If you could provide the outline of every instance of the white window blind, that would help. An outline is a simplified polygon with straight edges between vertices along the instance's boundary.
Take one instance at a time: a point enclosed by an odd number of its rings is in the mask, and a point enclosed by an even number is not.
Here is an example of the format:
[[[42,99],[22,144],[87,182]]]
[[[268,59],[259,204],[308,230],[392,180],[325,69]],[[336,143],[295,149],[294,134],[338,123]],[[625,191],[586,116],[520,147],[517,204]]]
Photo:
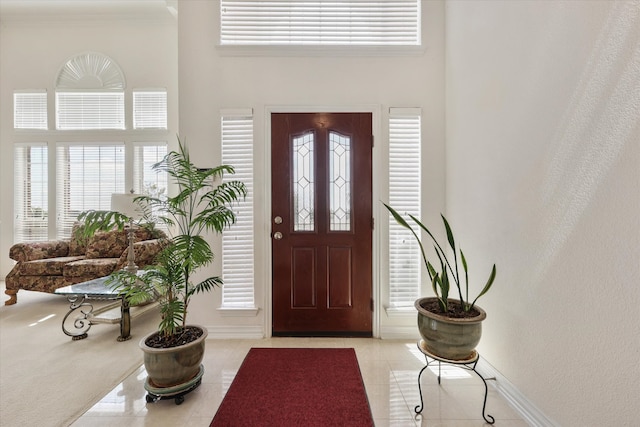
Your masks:
[[[26,144],[15,144],[14,149],[14,242],[25,242],[42,241],[48,239],[48,151],[46,143],[28,143]]]
[[[389,121],[389,204],[402,215],[413,214],[420,219],[420,184],[421,172],[420,151],[421,141],[420,112],[416,109],[391,109]],[[420,295],[421,256],[419,246],[410,231],[398,225],[391,215],[389,215],[389,262],[390,280],[389,299],[390,307],[397,308],[413,307],[414,302]]]
[[[167,95],[166,90],[141,90],[133,92],[133,125],[134,129],[167,129]]]
[[[71,228],[79,213],[88,209],[105,210],[110,210],[111,193],[125,193],[125,148],[123,143],[114,143],[101,145],[61,143],[56,146],[56,185],[57,207],[56,227],[57,238],[68,238],[71,233]]]
[[[133,158],[133,189],[136,194],[143,194],[160,198],[168,196],[168,177],[166,172],[162,172],[152,169],[153,165],[163,159],[167,152],[167,145],[164,141],[163,143],[134,143]],[[168,229],[164,223],[156,222],[156,227],[166,232]],[[158,216],[160,212],[154,211],[151,215]]]
[[[345,45],[378,46],[389,45],[393,46],[420,45],[420,0],[364,0],[324,1],[299,0],[259,1],[243,0],[231,1],[221,0],[220,5],[220,45]]]
[[[45,130],[48,128],[47,103],[47,91],[39,91],[35,92],[14,92],[14,129],[26,129]]]
[[[124,92],[120,91],[98,92],[66,92],[58,91],[56,94],[56,128],[59,130],[82,130],[105,129],[125,129],[124,96]]]
[[[235,167],[235,175],[226,176],[224,180],[240,180],[245,184],[248,192],[247,197],[233,206],[236,213],[236,223],[231,227],[223,232],[223,242],[222,257],[224,286],[222,288],[222,306],[228,308],[254,307],[254,242],[253,219],[253,124],[252,111],[223,112],[222,123],[222,163]]]
[[[166,173],[161,173],[152,169],[152,166],[162,160],[167,153],[167,142],[155,143],[139,143],[134,143],[133,160],[133,188],[135,193],[150,195],[156,197],[167,194],[168,179]]]

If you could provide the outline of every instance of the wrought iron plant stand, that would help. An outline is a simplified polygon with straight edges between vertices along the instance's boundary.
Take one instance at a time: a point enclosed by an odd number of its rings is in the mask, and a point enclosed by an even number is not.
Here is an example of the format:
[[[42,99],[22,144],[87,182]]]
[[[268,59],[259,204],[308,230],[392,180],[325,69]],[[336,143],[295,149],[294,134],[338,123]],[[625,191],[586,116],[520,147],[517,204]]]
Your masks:
[[[426,349],[423,340],[420,340],[417,345],[420,352],[424,354],[426,362],[425,366],[420,371],[418,377],[418,385],[420,396],[420,405],[417,405],[414,409],[416,414],[420,414],[424,408],[424,403],[420,379],[423,372],[428,368],[431,363],[438,362],[438,384],[441,384],[441,365],[444,363],[455,365],[467,370],[472,371],[483,381],[485,391],[482,411],[482,415],[485,421],[489,424],[494,424],[495,420],[493,416],[486,414],[486,406],[488,391],[487,380],[495,380],[495,377],[485,378],[476,370],[476,366],[479,360],[479,355],[475,349],[470,358],[463,360],[451,360],[442,358],[432,354]]]

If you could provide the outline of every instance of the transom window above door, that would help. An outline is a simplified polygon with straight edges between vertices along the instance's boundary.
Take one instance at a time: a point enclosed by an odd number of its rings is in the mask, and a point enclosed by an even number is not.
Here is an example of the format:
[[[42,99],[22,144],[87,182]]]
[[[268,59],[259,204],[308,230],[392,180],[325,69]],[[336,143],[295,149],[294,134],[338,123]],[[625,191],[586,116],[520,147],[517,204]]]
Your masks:
[[[235,0],[220,0],[220,38],[219,42],[221,46],[406,46],[421,46],[421,0],[349,0],[337,1],[315,0],[267,0],[261,1]]]

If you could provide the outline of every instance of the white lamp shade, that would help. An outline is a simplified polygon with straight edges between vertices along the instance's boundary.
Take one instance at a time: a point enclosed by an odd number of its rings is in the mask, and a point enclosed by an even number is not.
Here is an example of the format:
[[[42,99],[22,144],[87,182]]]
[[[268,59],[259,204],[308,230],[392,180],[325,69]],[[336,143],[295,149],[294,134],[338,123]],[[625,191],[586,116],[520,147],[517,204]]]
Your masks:
[[[122,214],[128,217],[133,220],[138,219],[142,217],[142,210],[139,204],[133,200],[139,195],[131,193],[114,193],[111,197],[111,210]]]

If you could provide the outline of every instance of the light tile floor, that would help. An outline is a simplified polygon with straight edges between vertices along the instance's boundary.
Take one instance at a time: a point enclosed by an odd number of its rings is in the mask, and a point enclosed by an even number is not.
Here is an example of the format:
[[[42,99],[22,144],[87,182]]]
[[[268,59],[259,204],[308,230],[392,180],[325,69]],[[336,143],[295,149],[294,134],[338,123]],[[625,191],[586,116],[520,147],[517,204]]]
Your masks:
[[[417,348],[415,342],[356,338],[272,338],[259,340],[208,340],[204,361],[205,371],[201,386],[186,396],[183,404],[177,406],[172,398],[151,403],[146,403],[144,385],[146,374],[143,366],[126,379],[74,423],[72,427],[135,426],[176,427],[180,426],[205,427],[209,425],[250,347],[351,347],[355,349],[376,426],[414,426],[464,427],[489,425],[482,419],[482,405],[484,394],[484,387],[481,380],[473,373],[452,365],[442,365],[442,384],[437,383],[437,364],[433,364],[423,373],[421,382],[423,391],[425,408],[421,415],[415,415],[414,409],[420,402],[417,380],[419,371],[424,367],[424,357]],[[495,417],[495,426],[524,427],[528,425],[489,384],[487,413]],[[238,414],[238,426],[242,426],[242,414]]]

